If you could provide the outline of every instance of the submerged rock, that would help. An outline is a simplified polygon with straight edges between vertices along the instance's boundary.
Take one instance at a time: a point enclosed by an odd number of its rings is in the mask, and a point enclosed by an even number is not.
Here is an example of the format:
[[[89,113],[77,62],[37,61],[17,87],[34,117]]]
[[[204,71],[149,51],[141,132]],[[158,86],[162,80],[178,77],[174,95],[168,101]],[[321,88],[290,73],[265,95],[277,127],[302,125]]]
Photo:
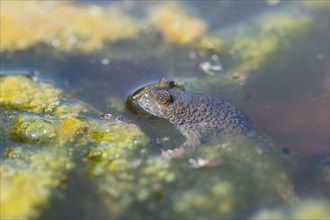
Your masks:
[[[90,107],[76,100],[68,98],[62,90],[49,83],[44,83],[29,76],[18,75],[1,75],[0,80],[1,86],[0,113],[7,119],[1,118],[1,138],[5,140],[2,144],[1,165],[1,175],[0,179],[1,189],[0,203],[1,207],[1,219],[25,219],[38,218],[40,214],[47,206],[51,206],[50,199],[56,196],[56,192],[61,192],[60,185],[71,178],[67,171],[71,172],[76,162],[75,157],[81,154],[82,149],[97,147],[111,149],[107,156],[117,158],[120,150],[123,155],[129,154],[138,146],[145,147],[149,139],[140,131],[136,125],[125,123],[114,118],[108,118],[101,117]],[[122,160],[123,165],[128,161]]]
[[[114,218],[150,217],[159,218],[195,218],[200,217],[219,218],[232,218],[239,217],[241,213],[252,211],[262,205],[273,205],[292,202],[295,198],[287,171],[281,165],[286,160],[285,156],[275,150],[266,142],[256,142],[248,139],[218,140],[209,146],[205,146],[180,158],[169,161],[159,155],[152,155],[148,146],[149,139],[136,125],[124,123],[115,118],[102,118],[91,108],[77,101],[68,99],[62,90],[52,86],[53,90],[59,91],[62,95],[57,98],[56,104],[54,108],[43,107],[49,109],[45,115],[41,109],[27,108],[25,102],[14,105],[16,110],[11,112],[12,100],[8,98],[1,105],[0,110],[11,114],[11,120],[6,121],[3,128],[10,130],[6,138],[12,140],[5,145],[4,163],[1,164],[2,174],[0,181],[3,186],[1,195],[2,217],[37,218],[47,205],[51,206],[50,199],[59,191],[64,179],[69,182],[72,177],[67,172],[86,172],[91,176],[85,180],[95,184],[109,215]],[[19,86],[21,81],[27,88],[33,87],[38,96],[31,92],[32,97],[44,98],[41,93],[42,83],[27,76],[13,76],[2,76],[3,82],[12,81]],[[14,213],[11,208],[21,203],[26,205]],[[77,171],[72,168],[84,161],[84,166]],[[24,190],[30,191],[32,186],[36,192],[34,197]],[[25,193],[22,197],[16,196]]]
[[[52,111],[57,105],[62,96],[62,91],[56,88],[49,83],[40,83],[34,81],[32,77],[26,76],[0,76],[0,88],[1,92],[0,101],[0,107],[5,109],[20,110],[26,110],[36,112],[43,112]]]
[[[1,32],[1,51],[9,51],[25,49],[39,43],[44,43],[50,46],[63,51],[81,50],[88,51],[101,49],[105,41],[114,41],[123,39],[132,38],[142,29],[121,9],[113,7],[109,10],[105,10],[97,5],[87,6],[58,1],[53,2],[26,1],[22,2],[6,1],[1,3],[1,13],[2,27],[4,31]],[[70,25],[66,25],[69,19]],[[60,13],[62,16],[55,16]],[[46,18],[49,22],[44,22]],[[20,30],[19,35],[17,30]]]
[[[25,143],[47,142],[51,140],[51,138],[55,136],[55,127],[53,123],[49,120],[42,119],[42,118],[35,115],[20,115],[16,120],[11,129],[11,134],[12,138],[18,141]]]
[[[104,199],[108,205],[110,217],[121,219],[150,217],[160,219],[187,218],[239,218],[242,213],[253,210],[259,206],[295,202],[295,195],[287,172],[282,164],[288,159],[266,143],[257,143],[247,139],[237,139],[235,140],[215,143],[209,146],[205,146],[183,157],[174,159],[170,161],[158,156],[154,157],[148,157],[141,148],[136,148],[136,152],[131,150],[132,154],[117,153],[118,157],[111,157],[112,148],[96,147],[86,155],[86,161],[92,176],[98,184],[99,188],[104,194]],[[136,155],[144,155],[137,158]]]
[[[49,202],[50,198],[60,191],[56,191],[55,189],[59,188],[67,178],[66,173],[74,167],[74,164],[71,160],[67,152],[55,148],[41,149],[34,151],[29,150],[24,146],[19,147],[9,148],[6,153],[7,158],[1,161],[0,191],[1,219],[34,219],[38,217],[41,211],[50,205]]]
[[[1,14],[2,26],[5,31],[1,32],[1,52],[8,51],[23,50],[41,43],[61,51],[71,51],[80,50],[89,52],[101,49],[108,42],[114,42],[122,40],[133,39],[142,32],[154,28],[162,33],[165,40],[185,45],[190,44],[204,34],[207,29],[206,23],[200,18],[191,15],[177,4],[158,4],[149,15],[142,19],[138,17],[131,16],[124,7],[120,7],[113,4],[105,9],[97,5],[91,5],[77,4],[70,2],[44,2],[32,1],[18,2],[20,3],[9,1],[1,2]],[[70,26],[67,26],[67,20],[70,20]],[[55,16],[60,13],[62,16]],[[33,24],[33,27],[28,25],[27,24]],[[19,35],[16,30],[20,30]],[[50,22],[44,22],[45,19]]]

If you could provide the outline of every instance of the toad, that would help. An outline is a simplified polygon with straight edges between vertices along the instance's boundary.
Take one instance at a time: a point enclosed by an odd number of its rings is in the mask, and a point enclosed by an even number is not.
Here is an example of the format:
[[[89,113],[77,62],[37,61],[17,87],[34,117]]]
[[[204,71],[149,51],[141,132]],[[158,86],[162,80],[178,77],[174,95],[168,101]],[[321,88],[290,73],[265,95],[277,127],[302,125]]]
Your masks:
[[[241,112],[238,108],[223,100],[213,97],[200,94],[196,94],[186,91],[184,87],[170,80],[161,79],[159,82],[145,87],[137,91],[132,95],[133,101],[145,111],[151,114],[168,120],[186,137],[186,141],[180,146],[172,150],[163,150],[163,155],[168,158],[176,157],[181,155],[186,151],[194,149],[214,137],[228,137],[246,135],[254,131],[254,127],[248,117]]]

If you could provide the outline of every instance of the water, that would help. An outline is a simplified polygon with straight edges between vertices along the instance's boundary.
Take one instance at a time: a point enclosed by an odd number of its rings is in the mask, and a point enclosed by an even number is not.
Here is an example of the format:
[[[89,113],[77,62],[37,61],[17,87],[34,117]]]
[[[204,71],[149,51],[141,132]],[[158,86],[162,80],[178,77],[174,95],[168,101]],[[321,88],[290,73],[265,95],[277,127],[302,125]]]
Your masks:
[[[329,9],[311,6],[312,3],[295,1],[283,2],[273,5],[266,1],[206,1],[181,2],[182,7],[207,22],[209,35],[222,36],[228,38],[228,30],[243,26],[242,30],[249,29],[249,21],[277,10],[307,16],[312,24],[307,33],[302,32],[290,40],[286,35],[280,38],[278,49],[266,53],[266,60],[256,68],[246,69],[248,78],[242,83],[232,80],[218,86],[211,84],[206,87],[187,82],[187,88],[222,98],[235,104],[250,117],[258,131],[271,139],[279,149],[289,149],[290,153],[300,158],[300,171],[294,178],[299,195],[319,196],[323,194],[329,200],[329,191],[319,181],[315,173],[330,152],[329,109]],[[89,52],[61,52],[43,44],[37,44],[22,50],[1,53],[1,67],[12,69],[28,68],[44,70],[61,83],[66,92],[103,112],[122,116],[128,121],[139,125],[146,134],[151,138],[156,154],[160,152],[158,147],[171,148],[184,142],[184,138],[170,123],[165,120],[134,113],[123,107],[129,94],[146,84],[157,81],[161,78],[173,78],[181,80],[191,77],[206,83],[212,80],[213,75],[221,79],[221,75],[235,68],[238,62],[232,57],[221,52],[209,56],[207,50],[199,50],[190,46],[181,46],[164,42],[159,33],[146,31],[132,39],[105,43],[102,49]],[[66,191],[68,198],[62,202],[55,199],[52,206],[45,216],[75,217],[76,210],[84,210],[84,217],[95,211],[102,217],[105,208],[101,208],[97,211],[80,201],[79,192],[75,191],[75,186],[86,193],[84,198],[104,206],[96,192],[90,189],[96,186],[90,181],[83,183],[85,176],[73,171],[73,180]],[[158,3],[136,2],[106,2],[91,1],[82,3],[85,5],[96,4],[105,9],[112,3],[135,15],[137,19],[146,15]],[[213,57],[217,58],[218,68],[210,74],[206,74],[200,68],[201,63],[214,61]],[[56,210],[66,210],[65,205],[74,204],[72,213],[56,215]],[[246,76],[243,70],[238,77],[238,81]],[[226,75],[222,79],[227,80]],[[319,185],[319,189],[313,189]]]

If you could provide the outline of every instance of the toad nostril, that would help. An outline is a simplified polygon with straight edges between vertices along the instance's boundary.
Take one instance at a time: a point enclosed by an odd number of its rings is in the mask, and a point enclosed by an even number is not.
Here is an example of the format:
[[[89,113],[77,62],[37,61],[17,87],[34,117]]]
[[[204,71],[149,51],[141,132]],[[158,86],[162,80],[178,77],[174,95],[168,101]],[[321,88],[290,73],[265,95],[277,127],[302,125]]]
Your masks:
[[[146,93],[148,92],[144,90],[146,89],[144,88],[142,88],[134,92],[131,96],[133,100],[136,100],[140,98]]]

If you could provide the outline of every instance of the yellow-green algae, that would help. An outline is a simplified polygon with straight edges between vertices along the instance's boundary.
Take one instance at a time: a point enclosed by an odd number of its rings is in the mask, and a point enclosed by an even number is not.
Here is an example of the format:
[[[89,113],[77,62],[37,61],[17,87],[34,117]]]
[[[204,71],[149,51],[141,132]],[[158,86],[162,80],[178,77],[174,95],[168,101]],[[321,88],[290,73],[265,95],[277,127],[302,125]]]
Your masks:
[[[91,149],[86,156],[88,168],[98,183],[99,189],[106,194],[104,200],[108,206],[111,217],[117,218],[150,217],[164,219],[183,218],[187,219],[196,218],[234,218],[239,213],[253,209],[261,205],[274,204],[285,202],[293,202],[295,198],[292,186],[289,180],[287,171],[280,164],[286,160],[285,156],[265,144],[257,143],[250,140],[243,139],[224,142],[201,148],[198,151],[177,159],[170,161],[160,157],[145,157],[145,149],[140,147],[129,150],[124,154],[125,149],[116,153],[117,157],[110,156],[115,149],[107,147],[96,147]]]
[[[190,44],[203,35],[207,30],[207,24],[200,18],[195,17],[191,15],[187,12],[178,4],[172,3],[169,4],[164,4],[152,9],[151,14],[151,19],[157,29],[159,29],[163,36],[165,40],[185,45]]]
[[[32,219],[38,217],[41,209],[46,207],[54,189],[59,187],[64,179],[65,172],[73,168],[74,164],[70,160],[70,156],[64,151],[57,149],[46,149],[35,151],[30,151],[23,147],[17,149],[17,146],[16,149],[8,149],[7,155],[7,159],[1,161],[0,192],[0,204],[1,206],[0,219]]]
[[[56,88],[49,83],[41,83],[35,82],[32,78],[25,76],[14,76],[16,77],[8,76],[0,76],[0,107],[7,109],[12,109],[27,110],[37,112],[48,112],[53,110],[57,106],[60,99],[62,95],[62,91]]]
[[[259,211],[256,215],[251,218],[253,220],[288,220],[286,219],[295,220],[309,220],[313,219],[322,220],[326,220],[330,219],[330,205],[329,200],[323,199],[309,199],[305,198],[307,199],[302,200],[297,203],[284,208],[268,209],[263,209]]]
[[[54,194],[52,189],[58,189],[61,178],[74,163],[71,157],[77,153],[81,154],[80,149],[87,149],[85,158],[86,168],[91,177],[88,181],[94,181],[100,192],[111,217],[125,218],[154,216],[160,218],[232,217],[236,217],[236,213],[253,210],[258,206],[268,204],[275,204],[294,201],[295,197],[287,173],[279,163],[285,159],[265,143],[259,143],[249,140],[236,140],[218,143],[203,148],[182,158],[170,161],[158,156],[151,157],[147,144],[149,140],[135,125],[123,123],[115,119],[105,119],[97,117],[94,112],[93,118],[88,117],[85,113],[93,114],[88,108],[74,101],[70,102],[59,99],[58,104],[44,115],[37,111],[27,112],[15,105],[20,111],[13,115],[14,118],[4,125],[10,130],[12,140],[23,144],[18,148],[6,147],[6,158],[1,166],[2,172],[1,182],[3,195],[1,202],[3,216],[13,216],[19,218],[33,218],[37,216]],[[27,76],[6,76],[1,79],[21,82],[29,87],[30,83],[40,90],[42,82],[36,81]],[[27,193],[21,197],[13,196],[23,192],[19,190],[31,190],[32,185],[38,193],[34,194]],[[1,109],[11,110],[11,105],[1,105]],[[58,164],[69,164],[66,168],[53,165]],[[16,212],[12,212],[12,207],[18,207]],[[15,172],[20,173],[19,177],[14,176]],[[258,194],[254,191],[258,187]],[[42,178],[40,182],[34,182]],[[70,180],[70,176],[65,177]]]
[[[42,42],[62,50],[68,50],[77,49],[89,51],[101,48],[105,41],[114,41],[133,37],[138,33],[139,29],[136,23],[126,14],[118,8],[104,9],[98,6],[85,6],[63,1],[1,1],[1,12],[0,16],[1,24],[1,51],[11,50],[24,49]]]
[[[227,61],[226,69],[213,76],[204,77],[201,84],[200,77],[186,77],[180,79],[190,83],[196,90],[206,90],[217,93],[215,87],[219,88],[219,85],[230,88],[229,91],[237,89],[237,86],[245,84],[252,75],[253,72],[258,72],[269,59],[273,55],[278,51],[291,50],[290,46],[294,40],[307,33],[313,21],[311,17],[303,15],[292,16],[284,12],[276,13],[264,15],[253,19],[246,23],[240,24],[223,30],[218,33],[218,38],[216,34],[203,38],[198,46],[201,54],[205,53],[209,60],[213,55],[217,55],[221,58]],[[221,39],[219,36],[223,36]]]
[[[122,100],[117,97],[110,97],[106,99],[106,102],[109,109],[113,109],[117,111],[118,112],[123,112],[125,108],[125,104]]]
[[[153,27],[161,32],[166,40],[172,42],[185,45],[190,44],[203,35],[207,29],[206,23],[199,18],[191,15],[178,4],[158,3],[147,17],[143,18],[133,18],[121,8],[116,6],[102,7],[95,5],[86,5],[62,1],[24,1],[14,0],[12,1],[1,1],[1,9],[0,13],[1,27],[1,33],[0,52],[26,49],[39,43],[43,43],[60,50],[69,51],[77,50],[90,51],[101,49],[106,42],[114,42],[120,40],[133,39],[142,32]],[[67,24],[69,20],[70,25]]]
[[[109,119],[101,118],[87,106],[76,100],[70,100],[64,96],[56,96],[65,92],[47,84],[47,88],[59,92],[45,93],[44,83],[28,76],[8,75],[0,78],[6,86],[1,87],[2,94],[12,94],[13,88],[29,88],[25,90],[19,90],[21,96],[25,97],[27,92],[31,97],[29,102],[15,100],[18,95],[6,95],[6,101],[1,102],[0,113],[4,113],[9,120],[3,120],[1,131],[3,138],[12,140],[1,147],[6,159],[1,161],[1,177],[0,181],[1,187],[1,219],[26,219],[37,218],[53,195],[53,189],[57,189],[63,176],[70,180],[70,176],[66,176],[66,172],[74,166],[73,156],[83,147],[93,146],[110,148],[113,152],[107,156],[117,158],[120,151],[125,155],[138,146],[145,146],[149,140],[135,125],[122,122],[115,119]],[[56,100],[56,106],[48,101],[42,108],[29,104],[39,102],[46,98],[50,100]],[[19,144],[19,147],[13,147],[13,143]],[[46,114],[42,114],[44,109],[48,109]],[[55,106],[50,109],[48,105]]]

